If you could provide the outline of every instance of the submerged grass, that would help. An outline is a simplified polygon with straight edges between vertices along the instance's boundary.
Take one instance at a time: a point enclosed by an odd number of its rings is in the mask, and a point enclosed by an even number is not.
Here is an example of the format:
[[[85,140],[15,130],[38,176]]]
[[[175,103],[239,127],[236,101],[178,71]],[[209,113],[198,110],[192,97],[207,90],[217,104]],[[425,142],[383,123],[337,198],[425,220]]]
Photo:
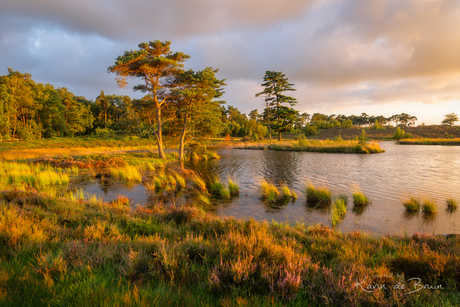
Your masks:
[[[33,306],[37,304],[56,306],[128,306],[168,305],[189,306],[393,306],[460,306],[458,273],[460,269],[460,246],[456,238],[426,235],[376,237],[361,232],[341,233],[322,225],[310,226],[238,220],[231,218],[221,218],[194,207],[173,207],[166,209],[160,207],[131,209],[128,199],[122,197],[110,203],[52,198],[37,193],[14,190],[0,194],[0,304],[7,306]],[[431,288],[420,289],[414,284],[406,281],[411,277],[419,278]],[[362,291],[374,285],[386,285],[370,292]],[[344,205],[342,200],[337,199],[334,204]],[[398,288],[397,284],[405,284],[405,289]]]

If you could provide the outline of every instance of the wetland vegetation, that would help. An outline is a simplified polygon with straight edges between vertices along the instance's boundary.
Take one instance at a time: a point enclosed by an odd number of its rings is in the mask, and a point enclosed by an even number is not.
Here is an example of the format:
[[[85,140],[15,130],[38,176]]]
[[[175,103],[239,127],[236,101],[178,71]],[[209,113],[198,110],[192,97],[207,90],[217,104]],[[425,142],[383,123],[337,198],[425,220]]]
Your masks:
[[[255,109],[247,116],[231,105],[223,108],[221,98],[225,80],[216,79],[217,70],[208,67],[199,71],[181,69],[189,55],[169,50],[170,42],[153,41],[139,44],[139,50],[124,52],[109,69],[123,86],[130,77],[143,76],[145,83],[134,87],[148,92],[141,100],[102,92],[94,101],[75,95],[67,90],[33,82],[31,75],[9,70],[9,74],[0,78],[0,304],[6,306],[159,305],[286,306],[431,306],[440,302],[445,306],[459,306],[460,246],[458,235],[421,234],[410,230],[406,234],[380,233],[378,227],[385,228],[388,223],[374,218],[389,211],[399,213],[377,190],[384,184],[389,190],[391,183],[385,176],[391,170],[410,182],[397,163],[412,153],[402,152],[395,159],[392,155],[334,155],[338,153],[384,153],[379,143],[368,140],[399,140],[399,144],[428,144],[459,145],[460,129],[455,126],[456,116],[453,112],[443,126],[415,126],[416,117],[405,113],[390,116],[303,114],[293,108],[297,101],[284,93],[295,89],[282,72],[266,71],[262,91],[256,95],[265,97],[266,107],[260,114]],[[412,225],[420,218],[423,227],[433,221],[455,230],[457,202],[451,191],[445,203],[427,196],[402,201],[406,209],[403,222]],[[106,193],[134,187],[146,195],[139,204],[123,193],[110,199],[87,192],[94,184]],[[240,203],[232,214],[242,214],[242,219],[216,214],[216,210],[231,208],[233,203]],[[257,207],[273,220],[250,218]],[[246,162],[239,148],[271,150],[249,153]],[[152,72],[146,72],[142,66],[149,57],[154,58]],[[365,194],[359,190],[350,193],[349,186],[359,180]],[[233,149],[234,153],[210,150],[207,145]],[[280,218],[289,210],[294,212],[294,220]],[[301,215],[313,216],[309,224],[299,221]],[[374,210],[369,221],[364,220],[366,210]],[[440,217],[449,220],[452,225],[435,221]],[[332,185],[321,183],[327,174]],[[353,210],[346,208],[351,195]],[[372,231],[359,231],[367,224]],[[440,184],[433,180],[432,186],[437,189]],[[369,182],[375,187],[362,186]]]

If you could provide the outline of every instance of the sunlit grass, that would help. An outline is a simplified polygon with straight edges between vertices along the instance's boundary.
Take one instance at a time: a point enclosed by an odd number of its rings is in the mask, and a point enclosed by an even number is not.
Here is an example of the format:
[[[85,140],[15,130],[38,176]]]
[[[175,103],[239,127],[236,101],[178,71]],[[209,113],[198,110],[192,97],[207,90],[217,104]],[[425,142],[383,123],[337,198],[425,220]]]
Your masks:
[[[113,168],[110,170],[110,174],[115,177],[125,180],[140,182],[142,181],[142,176],[141,174],[137,168],[133,166],[127,165],[128,166]]]
[[[343,198],[336,198],[333,203],[331,210],[331,221],[332,227],[334,227],[345,217],[347,210],[347,205]]]
[[[197,206],[150,207],[132,207],[128,198],[121,196],[109,203],[85,200],[47,197],[39,193],[14,190],[0,192],[0,303],[9,306],[29,306],[33,301],[45,305],[68,306],[106,306],[150,305],[207,306],[406,306],[459,306],[460,302],[455,286],[457,281],[460,247],[457,239],[425,234],[415,234],[411,236],[377,236],[360,232],[342,233],[323,225],[307,226],[219,217],[205,212]],[[388,291],[406,280],[400,276],[417,276],[430,285],[444,285],[442,290],[421,291],[416,295],[404,295],[404,291]],[[332,207],[336,227],[346,214],[346,206],[342,198],[336,198]],[[386,284],[387,289],[376,289],[368,293],[355,286],[358,279],[363,287]],[[406,282],[406,291],[416,290],[414,285]],[[196,201],[206,205],[208,200]]]
[[[385,151],[381,148],[377,142],[371,142],[367,144],[363,144],[358,141],[354,140],[341,141],[323,140],[301,140],[297,144],[292,142],[288,143],[282,143],[269,145],[268,148],[269,149],[281,151],[298,151],[319,152],[342,153],[359,153],[363,154],[374,153],[380,153]]]
[[[306,191],[307,203],[311,204],[320,205],[330,205],[332,201],[332,194],[329,188],[325,187],[316,187],[311,183],[309,183],[306,188]]]
[[[228,188],[231,196],[235,196],[239,195],[239,185],[236,181],[235,179],[228,178]]]
[[[225,199],[229,199],[231,196],[231,194],[228,187],[217,179],[215,181],[211,183],[210,188],[211,188],[211,192],[217,197]]]
[[[358,189],[352,193],[353,202],[355,206],[365,206],[367,205],[371,202],[369,198]]]
[[[199,175],[195,173],[192,173],[189,178],[193,186],[203,192],[206,191],[206,184],[203,178]]]
[[[410,196],[409,199],[404,200],[403,203],[405,207],[408,212],[418,212],[420,209],[420,199],[413,197],[415,196]]]
[[[446,200],[447,207],[450,209],[456,209],[458,207],[458,203],[456,199],[452,198],[450,198]]]
[[[423,201],[422,209],[423,213],[428,214],[433,214],[437,212],[437,206],[435,201],[429,198],[424,198]]]
[[[399,144],[410,145],[460,145],[460,138],[421,138],[419,139],[403,139],[399,141]]]
[[[268,201],[269,202],[275,202],[280,194],[279,190],[277,188],[274,184],[269,182],[265,180],[261,180],[260,183],[261,194],[262,198]]]

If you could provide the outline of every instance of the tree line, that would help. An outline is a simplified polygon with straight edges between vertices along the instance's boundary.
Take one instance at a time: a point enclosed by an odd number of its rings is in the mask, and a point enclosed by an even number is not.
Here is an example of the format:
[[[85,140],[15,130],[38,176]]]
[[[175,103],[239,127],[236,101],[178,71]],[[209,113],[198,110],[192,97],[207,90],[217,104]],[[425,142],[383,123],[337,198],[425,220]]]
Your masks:
[[[132,89],[146,93],[142,99],[133,99],[125,95],[108,95],[101,91],[94,101],[76,95],[64,88],[55,88],[51,85],[33,82],[32,76],[8,69],[8,74],[0,77],[0,140],[63,137],[94,134],[111,134],[117,131],[143,137],[157,138],[159,156],[164,158],[163,134],[179,139],[180,158],[183,158],[186,138],[189,134],[200,137],[229,136],[259,139],[275,134],[280,141],[282,133],[291,132],[296,133],[315,134],[318,129],[325,129],[339,126],[346,128],[354,126],[365,127],[379,127],[392,124],[396,126],[415,126],[416,117],[406,113],[396,114],[389,117],[381,116],[370,116],[365,113],[351,116],[301,113],[293,108],[298,101],[285,93],[296,90],[283,72],[266,71],[262,84],[263,90],[254,96],[264,97],[265,107],[260,114],[258,109],[252,110],[248,116],[232,106],[224,107],[225,101],[220,100],[224,92],[225,80],[215,77],[218,70],[208,67],[198,71],[184,69],[184,62],[191,57],[181,52],[173,53],[170,49],[170,42],[157,40],[139,44],[137,50],[125,51],[123,55],[117,57],[114,64],[108,68],[108,72],[116,74],[116,79],[120,87],[126,86],[129,79],[143,80]],[[453,125],[458,119],[457,114],[446,114],[443,124]]]

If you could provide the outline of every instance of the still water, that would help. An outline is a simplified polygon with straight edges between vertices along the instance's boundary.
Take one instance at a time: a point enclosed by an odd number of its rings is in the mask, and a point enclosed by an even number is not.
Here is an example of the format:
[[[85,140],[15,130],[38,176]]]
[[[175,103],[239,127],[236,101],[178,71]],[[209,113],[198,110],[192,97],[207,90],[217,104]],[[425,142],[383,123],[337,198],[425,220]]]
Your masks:
[[[228,202],[214,204],[214,211],[221,216],[231,216],[238,218],[285,222],[293,224],[300,222],[311,224],[323,223],[330,226],[330,212],[328,208],[317,209],[306,205],[305,187],[307,183],[329,187],[334,195],[345,193],[349,196],[347,215],[338,228],[344,231],[360,230],[377,234],[412,234],[416,232],[441,234],[460,233],[460,210],[452,212],[447,211],[446,199],[452,197],[460,201],[460,182],[458,178],[460,169],[460,146],[450,146],[397,145],[393,142],[381,142],[381,146],[387,153],[369,155],[271,151],[265,150],[218,149],[221,159],[200,162],[189,166],[208,178],[218,175],[223,181],[230,176],[240,184],[240,196]],[[142,205],[157,204],[159,198],[148,191],[141,185],[126,186],[121,183],[102,183],[96,184],[80,184],[86,191],[100,196],[107,200],[113,199],[122,194]],[[285,182],[297,192],[298,199],[282,206],[272,206],[263,202],[260,198],[258,181],[262,178],[276,183]],[[438,212],[430,217],[422,213],[414,214],[407,214],[401,200],[409,195],[436,200]],[[361,211],[353,210],[351,194],[358,186],[373,202]],[[185,197],[181,196],[175,200],[178,204],[186,201]]]

